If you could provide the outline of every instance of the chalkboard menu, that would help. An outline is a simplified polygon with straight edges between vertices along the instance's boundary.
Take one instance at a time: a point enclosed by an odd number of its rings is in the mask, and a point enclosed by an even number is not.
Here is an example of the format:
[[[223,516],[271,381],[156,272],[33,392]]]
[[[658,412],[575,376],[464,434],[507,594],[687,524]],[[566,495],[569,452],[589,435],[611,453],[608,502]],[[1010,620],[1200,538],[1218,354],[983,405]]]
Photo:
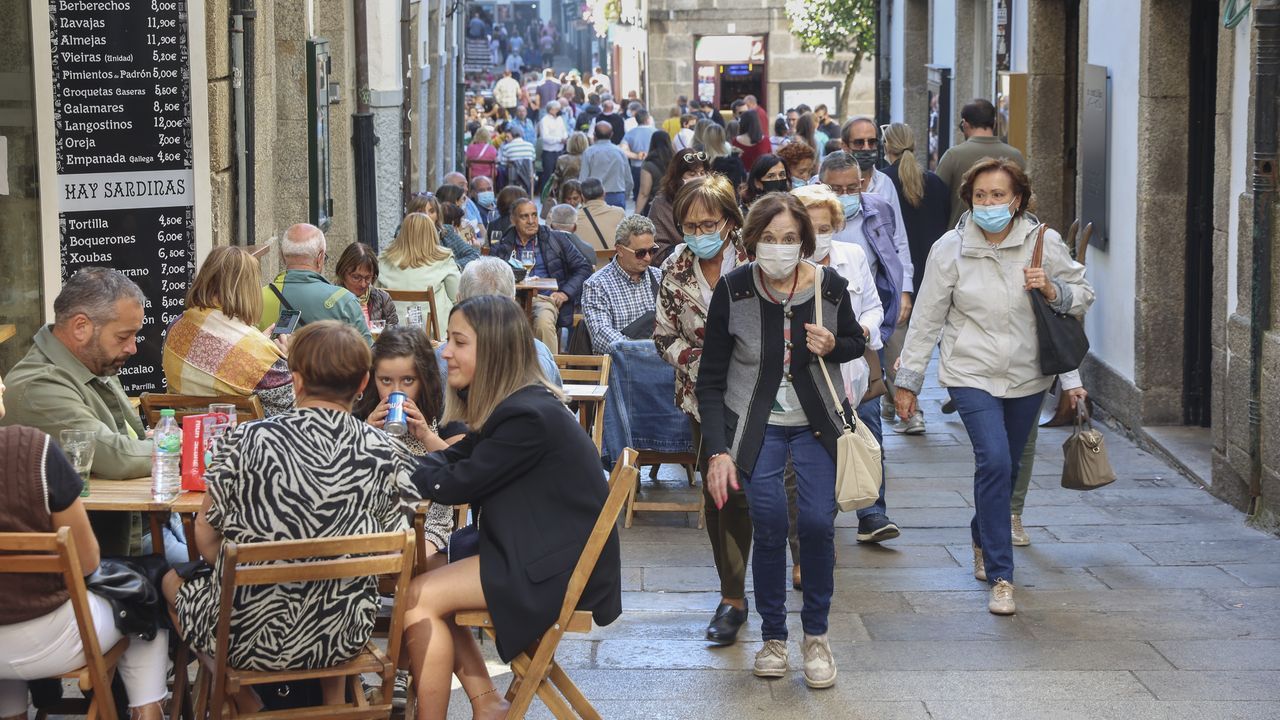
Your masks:
[[[63,282],[81,267],[110,266],[123,272],[139,285],[148,299],[137,353],[119,373],[125,389],[129,394],[166,389],[161,362],[164,330],[181,313],[195,266],[194,196],[187,2],[183,0],[49,0],[61,273]]]

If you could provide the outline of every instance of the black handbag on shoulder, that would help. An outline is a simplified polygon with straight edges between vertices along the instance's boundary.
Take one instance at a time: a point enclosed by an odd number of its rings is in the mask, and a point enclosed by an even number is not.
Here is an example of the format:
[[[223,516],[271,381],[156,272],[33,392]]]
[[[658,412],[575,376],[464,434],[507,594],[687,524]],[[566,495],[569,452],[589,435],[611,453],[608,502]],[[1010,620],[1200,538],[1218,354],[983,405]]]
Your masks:
[[[1078,369],[1089,349],[1089,343],[1082,322],[1073,316],[1055,311],[1039,290],[1029,290],[1036,323],[1040,367],[1043,375],[1052,376]],[[1043,249],[1043,240],[1047,225],[1041,223],[1037,236],[1032,256],[1030,268],[1042,267]]]
[[[622,334],[631,340],[646,340],[652,338],[656,324],[656,310],[649,310],[634,320],[621,330]],[[650,268],[646,268],[645,272],[650,284],[656,306],[658,291],[658,284]]]

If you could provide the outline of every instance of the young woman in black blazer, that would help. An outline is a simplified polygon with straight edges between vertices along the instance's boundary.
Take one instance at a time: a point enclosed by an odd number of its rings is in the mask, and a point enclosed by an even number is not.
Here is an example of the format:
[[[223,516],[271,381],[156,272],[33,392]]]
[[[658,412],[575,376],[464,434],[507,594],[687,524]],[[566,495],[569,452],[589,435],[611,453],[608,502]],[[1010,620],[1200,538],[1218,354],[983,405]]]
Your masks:
[[[598,450],[540,371],[529,320],[511,298],[480,295],[456,305],[449,316],[447,348],[442,352],[449,368],[444,422],[463,421],[472,431],[450,448],[425,456],[412,479],[424,497],[446,504],[472,504],[479,533],[479,556],[462,559],[418,577],[412,584],[406,620],[406,640],[421,718],[444,718],[447,712],[454,668],[472,700],[473,717],[502,717],[507,703],[494,691],[473,635],[452,623],[454,612],[487,609],[494,621],[500,658],[508,663],[556,621],[573,570],[608,495],[608,484],[600,468]],[[608,540],[578,607],[593,612],[596,624],[607,625],[621,614],[619,544],[616,529]]]

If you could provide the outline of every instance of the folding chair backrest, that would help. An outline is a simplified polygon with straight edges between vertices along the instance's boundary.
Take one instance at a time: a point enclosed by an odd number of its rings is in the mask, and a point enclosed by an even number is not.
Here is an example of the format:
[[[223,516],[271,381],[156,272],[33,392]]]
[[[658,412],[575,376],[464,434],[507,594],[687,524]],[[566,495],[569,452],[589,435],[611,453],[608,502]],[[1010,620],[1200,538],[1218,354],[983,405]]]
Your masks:
[[[427,306],[425,316],[427,327],[428,337],[435,341],[440,340],[438,317],[434,289],[429,288],[421,291],[411,290],[385,290],[393,302],[423,303]]]
[[[557,354],[554,359],[563,379],[567,384],[584,383],[607,386],[611,364],[611,358],[607,355],[600,356],[592,355],[567,355]]]
[[[635,484],[639,471],[637,466],[638,452],[629,447],[622,449],[609,478],[609,493],[581,555],[570,577],[559,619],[560,627],[567,627],[611,533],[615,528],[626,498]]]
[[[61,575],[69,593],[84,652],[85,665],[98,701],[96,711],[109,720],[116,718],[110,679],[94,625],[82,570],[70,528],[63,527],[54,533],[0,533],[0,573]]]
[[[206,413],[210,404],[219,403],[232,404],[236,406],[237,422],[243,422],[263,419],[265,415],[261,401],[257,395],[192,396],[176,394],[150,393],[142,393],[139,399],[142,413],[148,427],[154,428],[159,422],[161,409],[173,409],[179,422],[187,415]]]

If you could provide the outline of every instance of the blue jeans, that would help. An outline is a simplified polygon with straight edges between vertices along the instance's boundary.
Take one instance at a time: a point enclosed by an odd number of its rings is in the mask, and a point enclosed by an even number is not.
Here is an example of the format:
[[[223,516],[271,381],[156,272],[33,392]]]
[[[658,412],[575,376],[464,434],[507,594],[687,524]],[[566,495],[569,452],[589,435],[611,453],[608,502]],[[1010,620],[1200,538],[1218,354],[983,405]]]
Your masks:
[[[171,564],[184,563],[190,560],[185,533],[178,515],[172,513],[162,528],[166,560]],[[144,555],[152,552],[152,546],[151,532],[147,529],[141,537],[141,550]],[[148,528],[149,523],[144,516],[143,523],[144,528]]]
[[[797,476],[797,524],[803,585],[802,628],[807,635],[821,635],[827,632],[829,611],[834,587],[834,521],[836,513],[834,461],[808,427],[787,427],[768,425],[752,474],[741,473],[740,480],[746,493],[753,529],[754,550],[752,564],[757,611],[761,614],[763,640],[787,639],[786,615],[788,527],[788,505],[783,480],[783,471],[789,456]]]
[[[975,514],[971,522],[972,542],[981,548],[989,585],[1001,578],[1013,583],[1014,564],[1012,551],[1010,505],[1013,482],[1017,476],[1022,451],[1041,408],[1043,392],[1019,398],[997,398],[977,388],[948,388],[974,448],[975,462],[974,492]]]
[[[607,192],[604,197],[606,204],[617,207],[626,211],[626,191],[620,191],[618,192]]]

